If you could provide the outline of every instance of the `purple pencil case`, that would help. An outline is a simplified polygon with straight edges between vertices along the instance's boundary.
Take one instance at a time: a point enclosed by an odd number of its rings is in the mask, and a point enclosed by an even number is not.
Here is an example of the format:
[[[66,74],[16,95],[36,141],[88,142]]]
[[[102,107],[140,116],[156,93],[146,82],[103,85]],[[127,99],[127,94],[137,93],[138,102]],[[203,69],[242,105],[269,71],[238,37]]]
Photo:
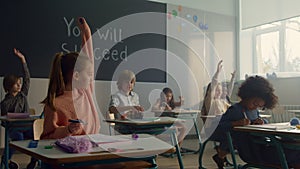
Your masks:
[[[93,145],[89,139],[85,137],[79,136],[69,136],[61,139],[59,139],[54,143],[64,151],[68,153],[80,153],[89,151],[93,146]]]

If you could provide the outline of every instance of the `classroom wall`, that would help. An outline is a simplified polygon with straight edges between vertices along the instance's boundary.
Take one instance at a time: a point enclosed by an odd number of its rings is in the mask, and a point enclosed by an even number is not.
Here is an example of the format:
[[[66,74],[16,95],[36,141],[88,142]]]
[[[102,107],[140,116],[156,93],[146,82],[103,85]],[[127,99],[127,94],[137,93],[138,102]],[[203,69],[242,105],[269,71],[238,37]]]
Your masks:
[[[229,81],[231,77],[231,73],[236,69],[236,18],[232,16],[209,11],[185,7],[172,4],[167,4],[167,13],[171,14],[167,20],[167,31],[168,35],[167,42],[167,69],[169,74],[175,72],[176,75],[181,75],[181,77],[175,76],[171,80],[167,77],[167,82],[168,86],[174,86],[174,83],[186,91],[179,90],[185,98],[185,103],[191,104],[187,106],[196,109],[201,109],[205,86],[211,81],[212,77],[216,70],[217,65],[220,60],[224,60],[223,65],[224,66],[219,78],[220,81]],[[199,128],[202,128],[202,120],[198,117],[197,119]],[[189,134],[195,135],[193,127]],[[203,27],[204,24],[207,27]],[[181,85],[186,87],[179,86]]]
[[[149,1],[165,3],[172,5],[177,5],[175,6],[181,5],[179,6],[190,8],[203,10],[213,12],[220,14],[232,16],[235,16],[235,6],[236,0],[193,0],[149,0]]]
[[[299,99],[300,93],[299,87],[300,85],[300,78],[299,76],[297,77],[284,77],[272,78],[268,80],[272,83],[275,90],[276,95],[279,97],[279,104],[282,105],[300,105]]]

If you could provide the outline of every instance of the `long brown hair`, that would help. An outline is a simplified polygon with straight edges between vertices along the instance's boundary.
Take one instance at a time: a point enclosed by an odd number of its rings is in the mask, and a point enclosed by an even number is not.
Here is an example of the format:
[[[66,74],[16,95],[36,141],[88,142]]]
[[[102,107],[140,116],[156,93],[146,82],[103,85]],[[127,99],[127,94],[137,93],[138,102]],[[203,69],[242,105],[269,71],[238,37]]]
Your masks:
[[[174,99],[173,92],[170,88],[166,87],[162,90],[160,97],[161,100],[165,100],[166,95],[169,93],[173,94],[172,95],[172,97],[169,103],[167,103],[173,110],[175,108],[175,104]]]
[[[76,52],[71,52],[66,54],[60,53],[56,53],[52,64],[49,80],[48,92],[46,97],[41,103],[49,105],[51,109],[56,110],[54,103],[56,97],[63,95],[65,90],[66,84],[72,83],[72,77],[75,65],[77,59],[79,54]]]

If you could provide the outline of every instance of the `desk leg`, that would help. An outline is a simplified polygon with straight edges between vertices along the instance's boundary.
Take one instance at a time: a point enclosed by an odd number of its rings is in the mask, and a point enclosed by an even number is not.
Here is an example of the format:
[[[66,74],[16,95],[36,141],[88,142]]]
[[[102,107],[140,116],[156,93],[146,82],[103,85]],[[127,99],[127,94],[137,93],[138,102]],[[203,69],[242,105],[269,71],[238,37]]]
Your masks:
[[[176,130],[175,130],[173,131],[172,131],[171,135],[173,141],[174,139],[174,144],[176,149],[176,153],[177,155],[178,161],[180,168],[180,169],[184,169],[182,158],[179,145],[178,142],[178,140],[176,134]]]
[[[9,124],[5,124],[4,126],[5,130],[4,150],[1,161],[1,168],[4,169],[2,168],[6,169],[9,169],[8,164],[9,148],[9,143],[8,128],[10,127],[6,126]]]
[[[196,150],[195,154],[199,152],[200,152],[201,146],[201,138],[199,132],[198,125],[197,124],[196,117],[193,117],[194,126],[195,130],[199,143],[199,147],[197,151]]]
[[[281,165],[283,169],[289,169],[286,159],[285,154],[282,147],[281,143],[273,136],[270,136],[274,142],[276,148],[278,153]]]
[[[41,168],[44,169],[52,169],[52,166],[49,164],[42,162],[41,163]]]
[[[236,162],[235,153],[233,145],[232,140],[230,133],[230,132],[225,133],[227,134],[227,137],[230,151],[232,159],[234,169],[238,169],[238,166]]]
[[[190,116],[177,116],[177,118],[186,119],[191,120],[191,119],[193,120],[193,124],[195,129],[196,135],[199,142],[199,148],[197,150],[185,149],[187,150],[187,154],[196,154],[200,152],[201,144],[201,138],[199,133],[199,129],[197,123],[197,115],[193,113],[194,114],[190,114]],[[183,154],[185,154],[184,152]]]
[[[152,167],[148,169],[158,169],[158,167],[156,161],[156,155],[155,157],[148,161],[148,162],[152,164]]]
[[[204,142],[202,144],[200,140],[199,147],[199,156],[198,161],[199,165],[199,169],[206,169],[204,166],[203,168],[202,159],[204,152],[204,150],[206,145],[209,140],[207,140]]]

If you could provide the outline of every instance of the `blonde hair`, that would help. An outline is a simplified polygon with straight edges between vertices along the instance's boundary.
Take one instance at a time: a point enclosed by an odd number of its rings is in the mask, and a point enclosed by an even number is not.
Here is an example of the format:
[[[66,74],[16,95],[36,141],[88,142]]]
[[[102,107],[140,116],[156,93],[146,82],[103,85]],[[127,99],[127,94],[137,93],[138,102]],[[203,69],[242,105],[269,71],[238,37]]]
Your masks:
[[[136,82],[136,78],[134,73],[132,71],[128,70],[123,70],[119,75],[117,83],[118,89],[121,89],[123,81],[124,82],[128,82],[133,80],[134,84]]]

